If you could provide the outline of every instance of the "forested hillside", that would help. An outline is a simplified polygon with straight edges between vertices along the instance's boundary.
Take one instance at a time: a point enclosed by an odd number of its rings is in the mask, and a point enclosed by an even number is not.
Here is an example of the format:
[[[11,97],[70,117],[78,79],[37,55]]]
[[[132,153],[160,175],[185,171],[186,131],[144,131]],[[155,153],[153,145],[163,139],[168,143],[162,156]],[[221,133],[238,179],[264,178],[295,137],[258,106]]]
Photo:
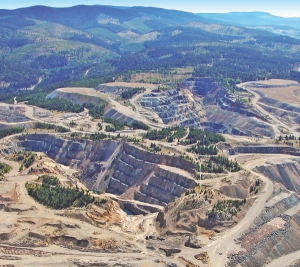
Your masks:
[[[278,35],[266,31],[246,28],[242,26],[231,27],[229,22],[218,22],[213,18],[204,18],[198,15],[185,12],[155,8],[136,7],[78,6],[67,8],[54,8],[39,6],[14,10],[0,10],[0,51],[1,55],[0,64],[1,76],[0,85],[1,99],[11,98],[20,89],[46,88],[61,86],[86,86],[93,87],[102,82],[112,81],[114,77],[125,76],[131,72],[148,71],[167,71],[176,67],[193,67],[196,76],[212,76],[216,79],[227,78],[243,81],[270,78],[283,78],[300,80],[300,76],[297,70],[300,64],[299,56],[300,40]]]

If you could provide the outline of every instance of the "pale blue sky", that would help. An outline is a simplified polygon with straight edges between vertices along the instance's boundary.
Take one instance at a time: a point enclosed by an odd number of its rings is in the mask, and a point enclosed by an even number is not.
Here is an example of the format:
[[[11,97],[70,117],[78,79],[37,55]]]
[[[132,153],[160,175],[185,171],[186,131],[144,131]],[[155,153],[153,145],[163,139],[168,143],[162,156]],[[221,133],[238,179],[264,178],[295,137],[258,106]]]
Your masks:
[[[21,7],[26,7],[36,5],[40,5],[60,7],[72,6],[80,4],[91,5],[105,5],[128,6],[147,6],[160,7],[170,9],[174,9],[187,11],[195,13],[209,12],[224,13],[232,11],[264,11],[275,15],[287,17],[300,17],[300,0],[245,0],[170,0],[115,0],[40,0],[0,0],[0,9],[13,9]]]

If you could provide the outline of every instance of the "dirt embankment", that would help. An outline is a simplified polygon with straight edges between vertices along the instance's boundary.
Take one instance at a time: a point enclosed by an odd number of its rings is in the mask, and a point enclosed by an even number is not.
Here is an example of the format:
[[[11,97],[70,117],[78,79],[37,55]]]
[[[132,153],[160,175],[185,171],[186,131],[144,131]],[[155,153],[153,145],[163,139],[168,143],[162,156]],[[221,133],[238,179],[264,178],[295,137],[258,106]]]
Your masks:
[[[287,154],[295,156],[299,156],[300,155],[300,151],[299,149],[288,146],[276,145],[250,145],[248,146],[240,146],[232,148],[228,150],[229,154],[230,155],[234,155],[239,153],[244,154]]]
[[[81,105],[85,103],[92,103],[98,105],[106,104],[106,107],[104,111],[104,116],[118,120],[130,124],[135,121],[143,121],[147,124],[148,122],[144,120],[144,118],[138,113],[132,110],[132,108],[122,105],[114,99],[109,97],[109,95],[99,92],[92,88],[61,88],[54,91],[47,96],[49,98],[61,98],[70,100],[74,103]]]

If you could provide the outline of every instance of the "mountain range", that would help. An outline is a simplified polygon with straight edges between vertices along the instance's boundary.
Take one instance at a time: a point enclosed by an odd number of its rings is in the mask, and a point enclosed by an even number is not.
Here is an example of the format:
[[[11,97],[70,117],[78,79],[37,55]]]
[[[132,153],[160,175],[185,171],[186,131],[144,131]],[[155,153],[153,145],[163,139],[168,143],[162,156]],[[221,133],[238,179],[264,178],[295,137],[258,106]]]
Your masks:
[[[270,31],[276,34],[286,35],[295,38],[300,39],[300,18],[286,18],[275,16],[265,12],[231,12],[229,13],[202,13],[198,14],[199,16],[213,20],[217,23],[233,25],[242,26]]]
[[[37,6],[12,10],[0,10],[0,35],[1,75],[0,86],[4,91],[54,85],[59,83],[77,85],[95,86],[100,82],[133,72],[193,67],[195,75],[205,76],[224,77],[241,81],[273,77],[298,79],[297,69],[300,63],[297,59],[300,48],[299,32],[300,28],[300,19],[286,19],[264,13],[195,14],[186,12],[147,7],[86,6],[82,5],[68,8],[57,8]]]

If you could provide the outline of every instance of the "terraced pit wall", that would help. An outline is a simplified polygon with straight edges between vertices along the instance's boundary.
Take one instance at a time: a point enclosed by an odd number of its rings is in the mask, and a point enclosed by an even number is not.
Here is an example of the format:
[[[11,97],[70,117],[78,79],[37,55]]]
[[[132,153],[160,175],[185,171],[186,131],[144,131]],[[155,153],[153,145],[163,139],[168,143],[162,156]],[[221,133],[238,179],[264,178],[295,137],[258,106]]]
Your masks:
[[[292,147],[286,146],[256,146],[250,145],[252,146],[243,146],[232,148],[228,150],[229,154],[230,155],[234,155],[239,153],[252,154],[257,154],[255,153],[262,154],[287,154],[295,156],[300,156],[300,150]]]
[[[88,140],[74,139],[66,139],[46,134],[32,134],[19,137],[19,146],[28,150],[43,152],[58,163],[75,168],[81,171],[80,179],[90,190],[98,190],[118,195],[125,200],[136,200],[157,205],[164,206],[175,198],[184,193],[187,189],[195,186],[197,182],[193,179],[194,167],[192,163],[181,158],[172,156],[155,154],[126,143],[108,140],[93,142]]]

